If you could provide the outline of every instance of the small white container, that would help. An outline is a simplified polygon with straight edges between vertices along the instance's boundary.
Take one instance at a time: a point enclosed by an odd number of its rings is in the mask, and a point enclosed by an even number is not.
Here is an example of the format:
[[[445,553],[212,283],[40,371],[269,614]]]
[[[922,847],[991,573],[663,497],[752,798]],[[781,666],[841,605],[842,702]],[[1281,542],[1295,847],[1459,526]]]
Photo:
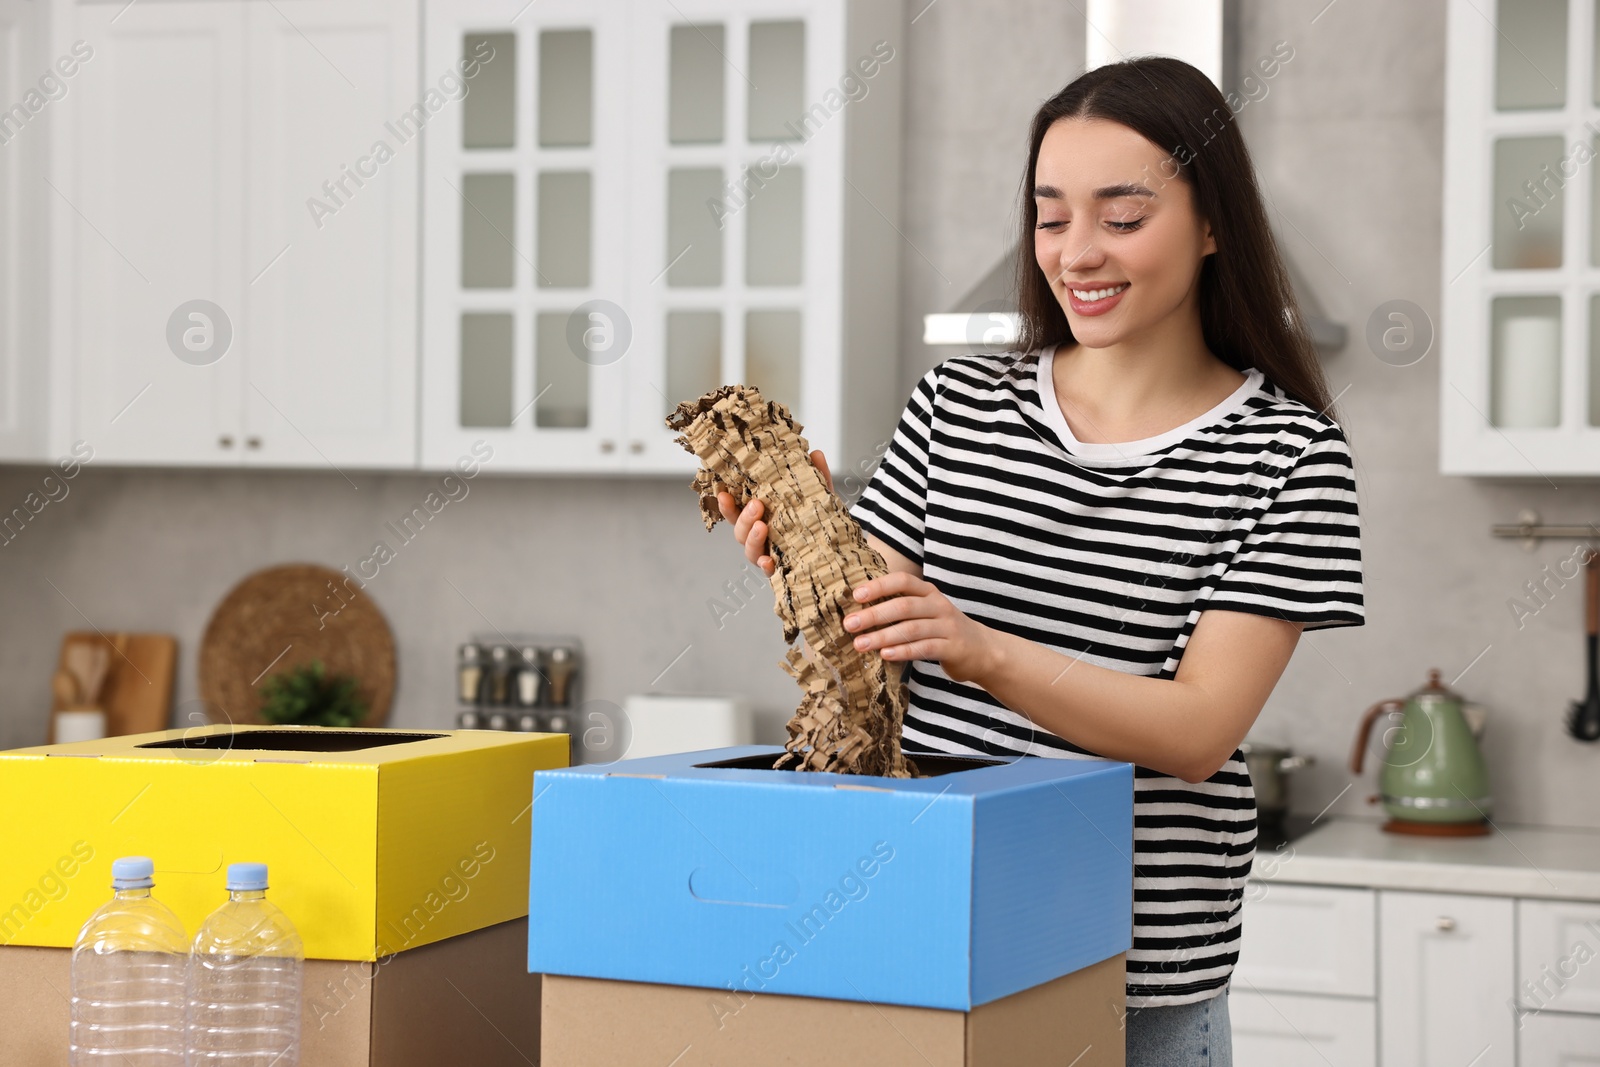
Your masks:
[[[626,752],[615,757],[629,759],[749,744],[753,743],[753,723],[750,709],[744,698],[735,696],[642,694],[626,697],[624,709],[629,729],[629,741]]]
[[[56,744],[104,739],[106,733],[107,723],[105,713],[97,709],[85,709],[81,710],[61,711],[54,712],[54,736]]]

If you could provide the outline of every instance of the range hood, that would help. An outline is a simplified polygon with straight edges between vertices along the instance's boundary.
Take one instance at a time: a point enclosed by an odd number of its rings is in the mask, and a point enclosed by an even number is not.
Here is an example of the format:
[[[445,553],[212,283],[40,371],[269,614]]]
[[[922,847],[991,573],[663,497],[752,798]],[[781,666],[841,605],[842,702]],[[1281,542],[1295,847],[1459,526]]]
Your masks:
[[[1089,0],[1086,16],[1086,70],[1129,56],[1158,54],[1175,56],[1195,65],[1220,86],[1234,82],[1237,11],[1236,0]],[[949,312],[924,315],[924,344],[1002,350],[1018,341],[1013,255],[1005,255]],[[1324,354],[1338,351],[1347,344],[1348,331],[1343,324],[1330,320],[1273,226],[1274,237],[1284,261],[1312,342]]]

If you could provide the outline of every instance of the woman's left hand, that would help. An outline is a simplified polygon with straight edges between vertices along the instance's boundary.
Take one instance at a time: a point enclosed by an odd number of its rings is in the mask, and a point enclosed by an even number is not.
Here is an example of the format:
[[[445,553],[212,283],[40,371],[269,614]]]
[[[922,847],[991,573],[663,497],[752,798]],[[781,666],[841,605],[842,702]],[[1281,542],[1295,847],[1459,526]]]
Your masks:
[[[885,660],[904,661],[913,659],[938,661],[948,677],[959,682],[972,680],[987,671],[991,664],[996,632],[968,617],[930,582],[906,572],[891,572],[857,586],[852,592],[858,602],[882,601],[845,616],[845,629],[858,635],[853,644],[859,650],[877,649]]]

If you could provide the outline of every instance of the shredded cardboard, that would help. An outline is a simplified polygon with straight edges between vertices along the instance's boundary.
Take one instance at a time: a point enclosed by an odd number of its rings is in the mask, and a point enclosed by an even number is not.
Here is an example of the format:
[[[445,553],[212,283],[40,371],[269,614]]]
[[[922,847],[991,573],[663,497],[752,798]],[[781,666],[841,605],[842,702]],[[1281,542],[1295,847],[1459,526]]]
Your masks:
[[[897,669],[874,651],[858,651],[842,620],[859,606],[850,593],[858,585],[888,572],[887,565],[809,460],[809,447],[785,404],[764,399],[754,386],[723,386],[694,401],[681,403],[665,421],[681,435],[675,440],[702,463],[693,481],[707,531],[723,519],[715,496],[727,489],[741,511],[753,497],[764,501],[775,604],[789,650],[781,665],[805,693],[787,727],[789,739],[773,767],[902,778],[920,776],[899,745],[906,698]],[[797,635],[803,636],[809,656],[793,645]]]

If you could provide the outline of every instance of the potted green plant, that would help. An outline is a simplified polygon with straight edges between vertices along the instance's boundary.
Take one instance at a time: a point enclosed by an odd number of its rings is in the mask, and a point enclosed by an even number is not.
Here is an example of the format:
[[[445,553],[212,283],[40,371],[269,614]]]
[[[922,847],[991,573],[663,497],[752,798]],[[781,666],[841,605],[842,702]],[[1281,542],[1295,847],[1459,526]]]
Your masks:
[[[319,660],[276,673],[259,689],[263,700],[260,710],[261,718],[268,723],[283,725],[311,725],[337,727],[353,726],[364,719],[368,710],[366,703],[359,697],[357,681],[351,676],[329,676]]]

